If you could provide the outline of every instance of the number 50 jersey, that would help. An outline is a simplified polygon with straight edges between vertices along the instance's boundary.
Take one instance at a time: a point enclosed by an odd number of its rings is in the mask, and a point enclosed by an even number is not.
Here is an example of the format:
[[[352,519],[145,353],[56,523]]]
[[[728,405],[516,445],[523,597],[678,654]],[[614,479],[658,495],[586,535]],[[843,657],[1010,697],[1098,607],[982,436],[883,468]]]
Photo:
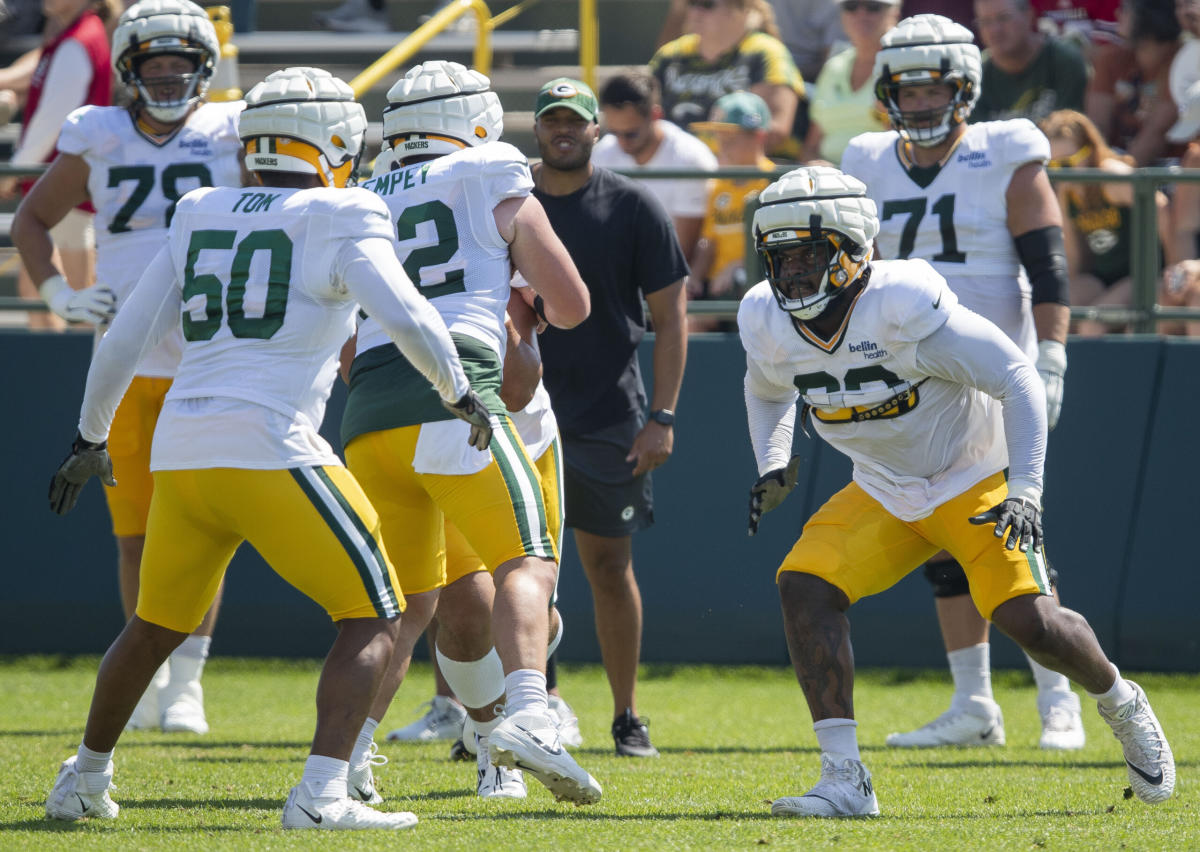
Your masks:
[[[852,140],[842,158],[841,169],[863,181],[879,210],[880,232],[875,240],[881,257],[889,259],[924,258],[941,274],[964,305],[995,323],[1033,360],[1036,356],[1036,334],[1032,323],[1030,287],[1008,227],[1006,193],[1015,170],[1028,163],[1049,160],[1048,139],[1027,118],[973,124],[940,166],[920,167],[905,161],[896,131],[861,134]]]
[[[57,142],[59,151],[81,157],[89,165],[88,192],[96,212],[96,281],[117,293],[118,311],[142,273],[164,243],[177,201],[190,190],[204,186],[241,186],[242,147],[237,132],[237,123],[245,102],[205,103],[189,115],[184,125],[166,140],[156,140],[137,129],[136,120],[125,107],[84,106],[68,115]],[[140,363],[138,375],[172,377],[178,364],[180,344],[178,335],[170,335]]]
[[[497,229],[492,211],[503,199],[530,195],[533,184],[526,158],[511,144],[496,141],[390,171],[390,154],[381,155],[374,176],[362,185],[383,197],[397,225],[398,256],[410,278],[438,310],[452,334],[463,334],[487,344],[502,361],[505,350],[504,316],[510,290],[509,246]],[[357,353],[391,342],[374,320],[367,319],[358,332]]]

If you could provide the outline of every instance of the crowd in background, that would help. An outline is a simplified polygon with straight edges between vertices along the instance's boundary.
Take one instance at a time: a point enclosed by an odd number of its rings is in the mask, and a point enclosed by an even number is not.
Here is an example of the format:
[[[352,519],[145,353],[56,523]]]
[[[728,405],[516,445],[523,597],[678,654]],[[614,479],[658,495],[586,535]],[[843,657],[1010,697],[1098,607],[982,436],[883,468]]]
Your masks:
[[[838,163],[849,140],[860,133],[887,130],[889,120],[875,94],[875,58],[881,36],[904,16],[934,11],[971,28],[985,51],[981,95],[970,118],[972,122],[1024,117],[1042,126],[1055,148],[1049,167],[1100,168],[1122,175],[1140,167],[1175,165],[1200,168],[1200,0],[975,0],[971,3],[899,0],[670,0],[655,51],[644,68],[621,73],[600,89],[606,139],[597,148],[597,163],[615,168],[678,168],[706,170],[735,165],[770,168],[791,163]],[[0,121],[19,118],[24,124],[13,163],[42,163],[53,157],[53,144],[43,129],[84,103],[108,103],[101,90],[109,75],[107,49],[97,49],[86,33],[115,19],[121,0],[41,0],[42,44],[0,72]],[[646,180],[672,217],[692,269],[688,292],[692,299],[737,299],[757,270],[745,270],[744,211],[766,181],[721,179],[702,186],[695,181]],[[1130,306],[1133,184],[1122,181],[1109,184],[1056,183],[1064,214],[1074,306]],[[1159,304],[1200,307],[1200,185],[1182,182],[1164,186],[1157,199],[1161,278]],[[86,208],[59,237],[72,286],[91,284]],[[37,11],[25,0],[0,0],[6,29],[37,27]],[[1073,330],[1088,335],[1122,330],[1121,326],[1081,320]],[[726,329],[729,324],[694,314],[692,330]],[[12,178],[0,180],[0,198],[15,198],[20,185]],[[1200,322],[1161,325],[1162,331],[1200,333]],[[20,295],[34,295],[22,277]],[[69,73],[72,86],[52,82]],[[29,103],[31,90],[47,96]],[[338,29],[322,17],[315,25]]]

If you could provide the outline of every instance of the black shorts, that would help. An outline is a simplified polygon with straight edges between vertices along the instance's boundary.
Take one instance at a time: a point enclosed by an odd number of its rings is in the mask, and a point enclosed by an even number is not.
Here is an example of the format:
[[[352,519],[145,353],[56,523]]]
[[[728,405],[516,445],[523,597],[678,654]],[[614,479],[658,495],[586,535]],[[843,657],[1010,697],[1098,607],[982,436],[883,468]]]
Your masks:
[[[594,535],[610,537],[623,537],[654,524],[652,482],[650,474],[632,477],[633,463],[625,461],[633,440],[644,424],[644,417],[639,413],[636,417],[581,436],[563,436],[565,497],[565,525]]]

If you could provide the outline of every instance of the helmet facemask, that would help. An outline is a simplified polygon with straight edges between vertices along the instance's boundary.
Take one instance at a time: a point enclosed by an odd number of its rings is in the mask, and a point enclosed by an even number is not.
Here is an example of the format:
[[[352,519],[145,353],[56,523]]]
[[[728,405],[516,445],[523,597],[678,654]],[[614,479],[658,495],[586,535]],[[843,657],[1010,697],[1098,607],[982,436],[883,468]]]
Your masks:
[[[194,106],[202,100],[207,90],[212,70],[211,62],[205,63],[205,51],[186,47],[182,41],[180,46],[174,49],[138,52],[133,54],[125,61],[122,76],[123,81],[135,89],[138,100],[149,115],[159,121],[172,124],[183,119]],[[190,73],[172,74],[146,78],[142,73],[142,67],[148,60],[160,56],[174,56],[183,58],[191,64],[193,69]],[[175,89],[175,94],[161,99],[155,96],[154,89],[168,85]]]
[[[757,235],[757,250],[764,263],[767,278],[779,307],[801,321],[815,319],[829,309],[846,288],[861,276],[870,258],[871,250],[863,247],[838,232],[822,228],[820,216],[812,215],[808,229],[785,229]]]
[[[972,103],[970,80],[950,69],[947,61],[943,59],[942,68],[909,70],[888,75],[877,84],[877,97],[885,106],[892,124],[904,139],[922,147],[934,147],[944,141],[956,125],[964,123],[969,115]],[[903,111],[900,106],[900,92],[904,87],[945,84],[950,90],[950,98],[945,106],[919,111]]]

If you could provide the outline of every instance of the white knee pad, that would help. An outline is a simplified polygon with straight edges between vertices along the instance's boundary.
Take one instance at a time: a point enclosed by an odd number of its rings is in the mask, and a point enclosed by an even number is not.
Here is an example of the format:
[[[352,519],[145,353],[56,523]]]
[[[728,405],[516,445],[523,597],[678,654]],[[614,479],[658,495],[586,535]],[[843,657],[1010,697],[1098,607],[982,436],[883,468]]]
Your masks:
[[[485,707],[495,703],[502,703],[505,690],[504,671],[499,657],[494,647],[483,658],[474,661],[464,662],[453,660],[445,656],[439,648],[435,649],[439,665],[448,685],[465,707],[476,709]]]
[[[557,631],[555,635],[549,642],[547,652],[547,660],[555,652],[560,643],[563,636],[565,623],[560,611],[559,613],[559,623]]]

